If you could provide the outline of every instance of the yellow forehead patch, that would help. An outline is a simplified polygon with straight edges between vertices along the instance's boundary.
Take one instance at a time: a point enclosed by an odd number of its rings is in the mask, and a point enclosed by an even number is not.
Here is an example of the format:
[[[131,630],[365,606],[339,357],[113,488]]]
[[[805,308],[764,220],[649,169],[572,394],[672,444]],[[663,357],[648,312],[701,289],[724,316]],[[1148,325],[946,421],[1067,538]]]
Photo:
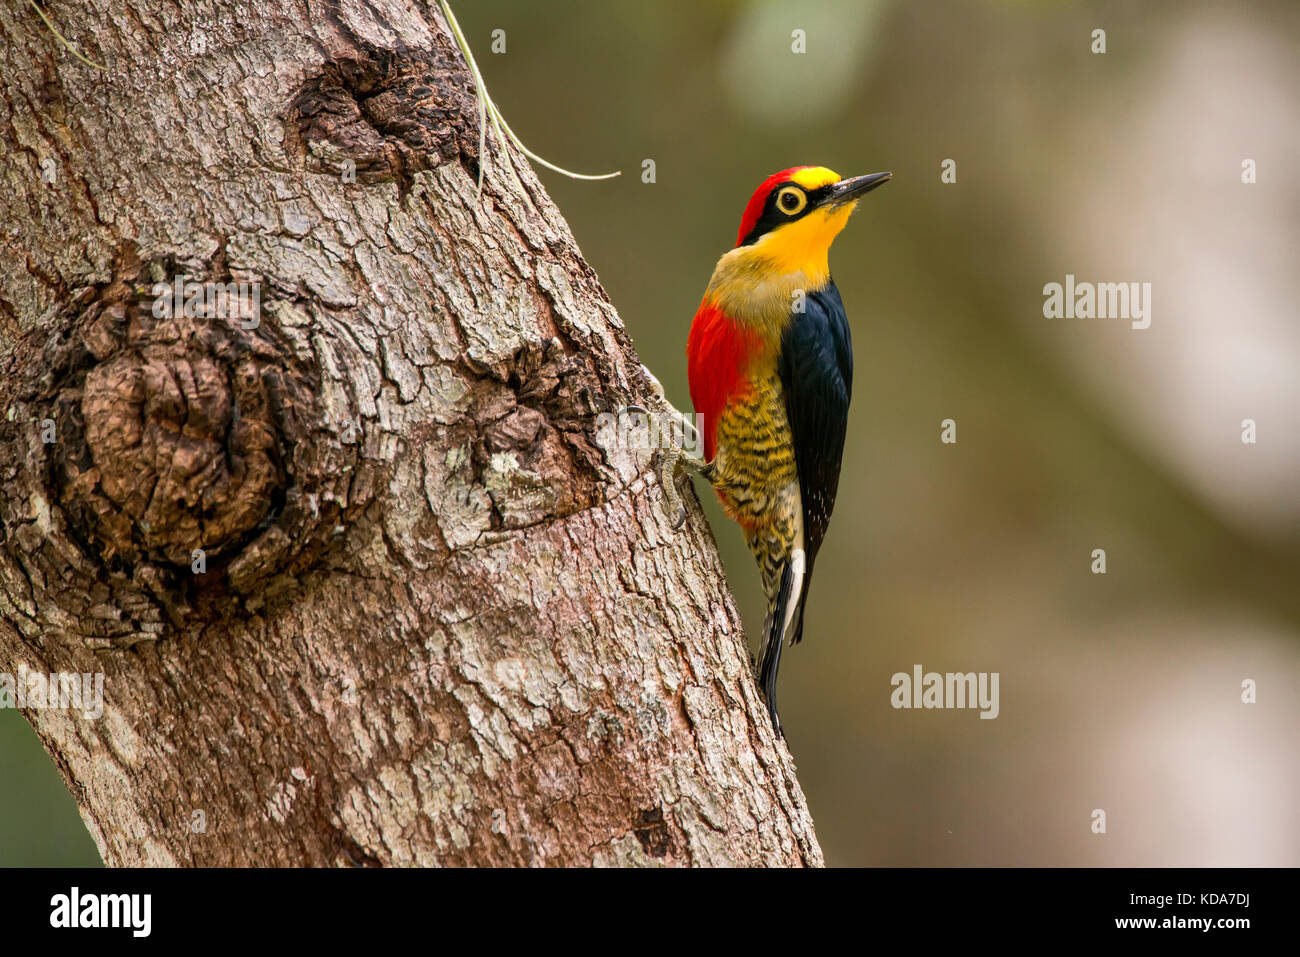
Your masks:
[[[840,181],[841,177],[835,172],[825,167],[808,167],[793,174],[789,179],[809,192]]]

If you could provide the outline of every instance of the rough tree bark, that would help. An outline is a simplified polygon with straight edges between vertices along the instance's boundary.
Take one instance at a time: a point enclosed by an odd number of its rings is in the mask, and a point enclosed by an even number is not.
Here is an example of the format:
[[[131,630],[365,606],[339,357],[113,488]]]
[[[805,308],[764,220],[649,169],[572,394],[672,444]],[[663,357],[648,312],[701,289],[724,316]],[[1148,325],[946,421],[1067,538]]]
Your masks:
[[[644,454],[601,446],[593,415],[651,395],[619,318],[545,192],[521,161],[522,193],[494,151],[482,199],[477,201],[478,113],[470,76],[433,4],[396,1],[208,4],[199,0],[44,1],[47,16],[102,72],[76,60],[24,2],[0,6],[4,159],[0,197],[0,409],[0,670],[106,673],[102,719],[45,709],[26,712],[72,792],[105,861],[112,865],[819,864],[822,859],[788,753],[774,740],[749,671],[747,646],[710,534],[696,505],[684,530],[669,530]],[[154,312],[154,285],[187,281],[260,283],[260,324]]]

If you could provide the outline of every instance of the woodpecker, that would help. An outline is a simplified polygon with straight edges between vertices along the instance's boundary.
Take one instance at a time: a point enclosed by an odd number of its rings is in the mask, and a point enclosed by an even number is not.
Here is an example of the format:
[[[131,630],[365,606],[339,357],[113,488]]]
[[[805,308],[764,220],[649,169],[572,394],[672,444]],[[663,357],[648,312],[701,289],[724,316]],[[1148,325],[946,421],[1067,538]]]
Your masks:
[[[804,166],[783,170],[767,178],[753,194],[743,214],[735,247],[720,257],[692,324],[687,345],[689,389],[703,427],[703,458],[685,461],[713,485],[726,513],[739,524],[760,569],[768,604],[758,678],[775,732],[782,735],[776,700],[776,682],[783,642],[800,643],[812,571],[835,503],[853,378],[851,336],[841,296],[830,275],[827,252],[863,195],[892,178],[889,171],[844,179],[826,167]],[[668,506],[679,526],[686,516],[674,486],[679,453],[663,459],[660,478]]]

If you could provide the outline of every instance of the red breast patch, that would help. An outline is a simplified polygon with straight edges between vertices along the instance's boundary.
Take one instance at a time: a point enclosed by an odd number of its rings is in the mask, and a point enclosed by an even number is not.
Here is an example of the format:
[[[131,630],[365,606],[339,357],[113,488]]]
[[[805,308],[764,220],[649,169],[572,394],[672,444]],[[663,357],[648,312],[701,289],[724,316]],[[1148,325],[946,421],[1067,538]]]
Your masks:
[[[751,358],[761,347],[761,339],[755,332],[728,317],[714,304],[706,300],[701,305],[692,323],[687,348],[689,388],[695,411],[703,416],[705,453],[706,461],[715,459],[718,419],[730,401],[748,392],[750,385],[746,375]]]

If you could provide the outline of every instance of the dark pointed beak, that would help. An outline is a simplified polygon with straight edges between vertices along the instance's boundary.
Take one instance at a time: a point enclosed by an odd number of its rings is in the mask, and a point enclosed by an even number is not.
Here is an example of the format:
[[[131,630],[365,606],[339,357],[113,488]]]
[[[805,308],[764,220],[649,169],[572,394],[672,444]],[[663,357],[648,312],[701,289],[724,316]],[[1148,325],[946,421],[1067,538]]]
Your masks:
[[[827,205],[838,206],[856,199],[892,178],[892,172],[882,172],[847,178],[835,184],[831,188],[824,201]]]

